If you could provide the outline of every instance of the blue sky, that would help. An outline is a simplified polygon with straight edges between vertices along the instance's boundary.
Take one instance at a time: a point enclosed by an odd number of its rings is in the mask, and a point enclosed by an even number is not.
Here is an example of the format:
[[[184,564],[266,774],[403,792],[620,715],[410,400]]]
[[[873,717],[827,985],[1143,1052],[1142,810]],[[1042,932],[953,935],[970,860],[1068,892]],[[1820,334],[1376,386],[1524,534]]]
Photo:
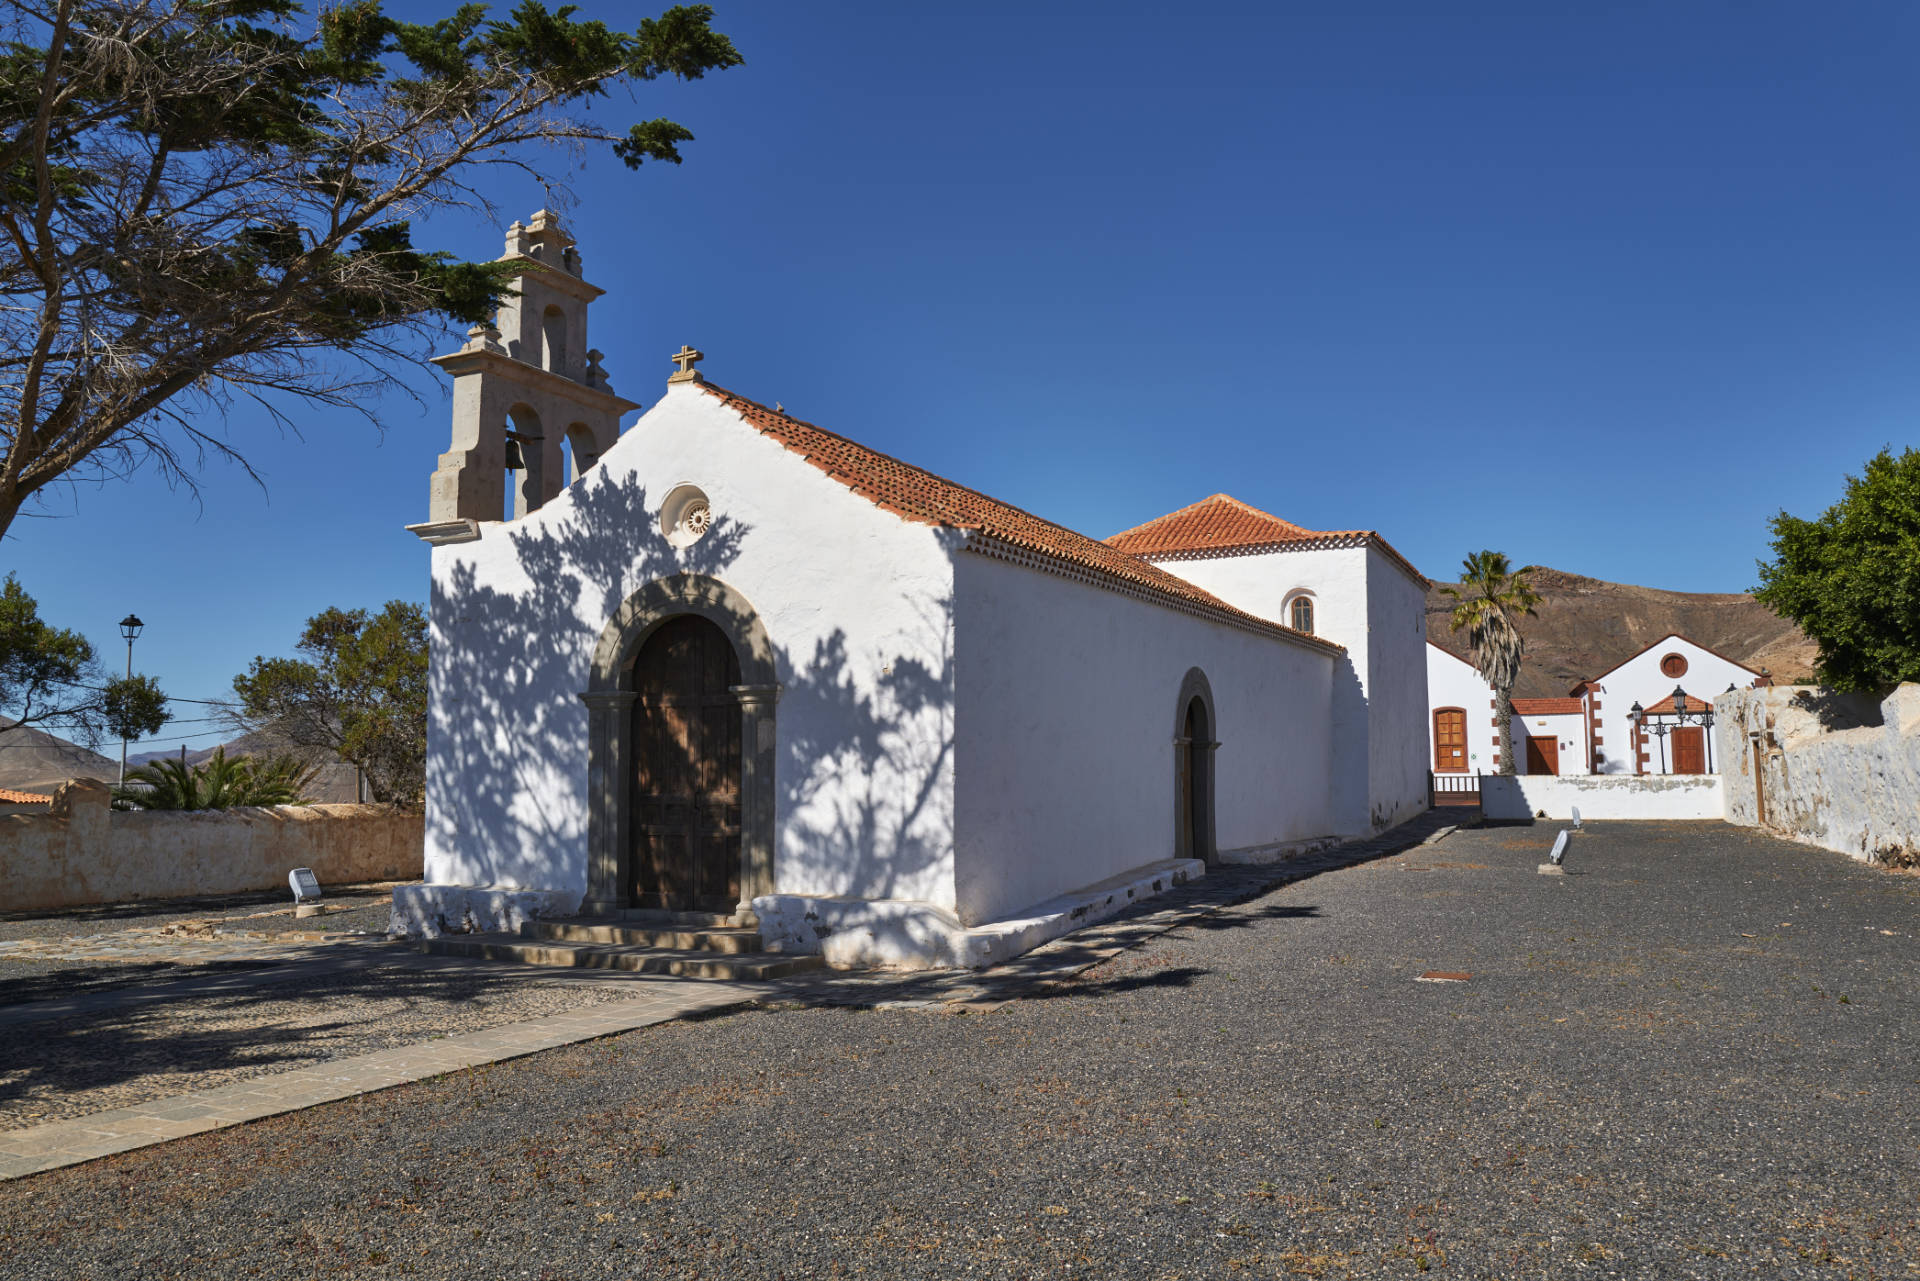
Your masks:
[[[1311,528],[1376,528],[1430,575],[1449,578],[1472,549],[1619,581],[1694,591],[1746,590],[1775,510],[1814,515],[1874,450],[1913,444],[1920,399],[1920,145],[1920,10],[1906,4],[1460,5],[803,4],[722,0],[716,18],[748,63],[695,85],[649,84],[598,113],[614,122],[668,115],[694,130],[685,165],[630,172],[604,154],[540,159],[576,192],[569,219],[602,299],[591,327],[617,391],[651,404],[681,342],[702,347],[712,380],[1098,537],[1223,490]],[[433,369],[407,374],[422,403],[394,394],[372,406],[385,432],[352,415],[300,410],[301,441],[242,411],[224,429],[267,477],[267,492],[219,464],[205,474],[203,509],[151,477],[54,499],[51,518],[18,523],[0,552],[55,622],[83,630],[119,662],[114,622],[131,608],[150,623],[135,662],[180,697],[219,697],[255,654],[288,653],[304,619],[321,608],[426,597],[427,549],[400,528],[426,516],[427,478],[448,438],[448,401]],[[419,229],[415,239],[479,258],[499,253],[498,228],[451,216]],[[506,220],[543,203],[533,179],[503,177],[489,188]],[[631,26],[645,8],[586,0],[584,13]],[[437,17],[448,3],[393,5],[404,16]]]

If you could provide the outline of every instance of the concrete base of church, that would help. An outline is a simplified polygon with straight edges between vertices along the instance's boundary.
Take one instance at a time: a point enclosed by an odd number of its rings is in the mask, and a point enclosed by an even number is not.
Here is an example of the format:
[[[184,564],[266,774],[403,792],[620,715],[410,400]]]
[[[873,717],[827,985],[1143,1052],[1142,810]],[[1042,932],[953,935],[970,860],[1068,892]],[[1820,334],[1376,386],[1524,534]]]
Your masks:
[[[1315,853],[1338,845],[1348,838],[1330,835],[1298,841],[1275,843],[1218,851],[1216,861],[1228,865],[1263,865],[1281,862]]]
[[[423,884],[398,886],[394,892],[389,932],[416,938],[434,938],[447,933],[514,933],[530,919],[572,916],[580,909],[583,891],[525,889],[521,888]]]
[[[983,968],[1004,962],[1054,938],[1115,915],[1129,905],[1205,875],[1205,862],[1193,859],[1173,859],[1154,863],[1039,903],[1011,917],[968,928],[946,909],[924,902],[774,894],[753,899],[764,945],[768,951],[823,955],[830,966],[911,969],[962,967]]]

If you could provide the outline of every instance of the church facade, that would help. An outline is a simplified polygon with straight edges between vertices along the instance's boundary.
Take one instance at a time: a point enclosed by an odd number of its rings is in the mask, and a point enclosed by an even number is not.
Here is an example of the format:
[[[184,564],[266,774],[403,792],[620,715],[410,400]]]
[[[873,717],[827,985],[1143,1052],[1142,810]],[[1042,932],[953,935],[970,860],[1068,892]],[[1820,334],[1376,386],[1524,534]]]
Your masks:
[[[625,408],[586,343],[587,286],[570,239],[544,214],[509,231],[507,258],[525,263],[521,297],[441,364],[455,380],[453,446],[434,475],[430,520],[409,528],[432,546],[432,640],[425,881],[396,895],[395,923],[414,933],[512,928],[527,917],[682,912],[758,923],[770,947],[824,951],[837,963],[973,964],[1041,940],[1028,923],[1105,886],[1146,893],[1225,861],[1265,859],[1402,822],[1426,805],[1420,577],[1372,533],[1222,540],[1192,547],[1188,519],[1105,541],[1086,537],[714,385],[684,348],[662,398],[623,434],[614,429]]]

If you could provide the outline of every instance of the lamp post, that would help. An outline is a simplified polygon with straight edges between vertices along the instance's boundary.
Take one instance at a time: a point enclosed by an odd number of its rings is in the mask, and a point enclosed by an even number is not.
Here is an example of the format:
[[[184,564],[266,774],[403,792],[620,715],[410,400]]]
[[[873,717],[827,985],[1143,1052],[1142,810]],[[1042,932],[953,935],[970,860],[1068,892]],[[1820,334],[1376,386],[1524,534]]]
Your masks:
[[[141,633],[145,625],[137,615],[130,612],[119,624],[121,634],[127,643],[127,653],[126,676],[130,680],[132,676],[132,654],[134,641]],[[123,733],[119,777],[120,786],[124,786],[127,751],[127,740]]]

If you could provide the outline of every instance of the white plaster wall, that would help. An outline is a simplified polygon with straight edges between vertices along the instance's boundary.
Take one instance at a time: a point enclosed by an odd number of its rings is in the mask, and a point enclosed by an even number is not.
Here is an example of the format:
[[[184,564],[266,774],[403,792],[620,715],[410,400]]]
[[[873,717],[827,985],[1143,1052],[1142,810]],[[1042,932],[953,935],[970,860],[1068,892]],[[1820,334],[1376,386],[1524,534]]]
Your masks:
[[[1587,750],[1586,722],[1584,715],[1577,713],[1544,715],[1515,715],[1513,719],[1513,741],[1517,771],[1528,773],[1527,739],[1534,738],[1553,741],[1556,745],[1560,776],[1581,775],[1591,773]]]
[[[1434,759],[1432,710],[1456,706],[1465,710],[1469,755],[1468,772],[1494,773],[1498,768],[1498,743],[1493,721],[1491,689],[1473,666],[1435,645],[1427,643],[1426,652],[1429,709],[1426,737],[1429,765]]]
[[[1371,830],[1380,831],[1410,819],[1428,808],[1427,772],[1432,760],[1429,739],[1431,728],[1427,685],[1425,589],[1376,546],[1364,549],[1368,625],[1361,681],[1368,711],[1369,815]]]
[[[1370,634],[1367,548],[1282,551],[1202,559],[1171,559],[1155,563],[1249,613],[1288,624],[1282,607],[1292,593],[1304,589],[1315,601],[1315,633],[1347,648],[1346,657],[1336,663],[1333,678],[1333,794],[1336,831],[1343,836],[1370,833],[1372,764],[1369,742],[1367,681]],[[1421,798],[1426,793],[1422,775]]]
[[[772,642],[783,692],[777,711],[776,883],[780,892],[910,898],[952,906],[952,535],[883,512],[745,424],[713,397],[689,385],[676,385],[583,477],[538,511],[513,523],[483,523],[481,540],[433,549],[432,684],[427,781],[426,870],[428,882],[584,892],[586,880],[587,682],[591,654],[610,615],[646,582],[683,571],[720,578],[753,604]],[[682,482],[705,490],[716,518],[708,536],[682,551],[668,545],[659,526],[660,501]]]
[[[1329,835],[1334,819],[1329,802],[1333,655],[1308,645],[1272,638],[969,552],[956,558],[957,632],[956,880],[960,919],[968,925],[1004,917],[1048,898],[1174,855],[1176,836],[1175,746],[1181,686],[1189,669],[1198,666],[1208,677],[1216,710],[1216,843],[1221,850]]]
[[[1759,825],[1757,786],[1765,789],[1765,829],[1787,837],[1860,858],[1912,865],[1920,856],[1920,684],[1904,684],[1877,707],[1878,726],[1870,723],[1877,711],[1860,701],[1806,687],[1772,688],[1725,694],[1715,702],[1717,747],[1728,784],[1726,820],[1741,825]]]
[[[1543,810],[1548,819],[1570,819],[1573,807],[1580,809],[1582,819],[1721,820],[1725,808],[1723,781],[1719,775],[1684,775],[1656,778],[1615,777],[1602,775],[1547,776],[1488,776],[1481,780],[1482,811],[1488,819],[1513,820],[1535,817]]]
[[[1691,698],[1711,702],[1731,684],[1746,689],[1756,674],[1677,636],[1670,636],[1600,677],[1601,689],[1597,722],[1602,736],[1603,774],[1634,774],[1633,735],[1628,713],[1634,702],[1649,708],[1671,695],[1677,682]],[[1672,764],[1670,744],[1663,770],[1661,744],[1649,736],[1647,740],[1647,773],[1670,772]],[[1688,671],[1678,681],[1661,673],[1659,663],[1667,654],[1678,652],[1688,660]],[[1721,766],[1716,749],[1708,770],[1719,773]]]

